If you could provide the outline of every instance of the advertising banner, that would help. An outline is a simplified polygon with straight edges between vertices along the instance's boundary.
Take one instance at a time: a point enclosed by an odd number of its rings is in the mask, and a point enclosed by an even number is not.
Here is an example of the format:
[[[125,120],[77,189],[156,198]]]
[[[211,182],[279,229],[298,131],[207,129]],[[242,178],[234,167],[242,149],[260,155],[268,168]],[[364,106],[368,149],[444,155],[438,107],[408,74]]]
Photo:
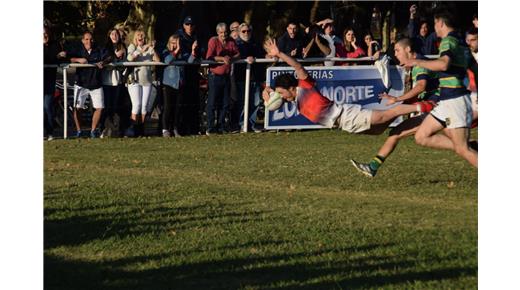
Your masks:
[[[393,106],[386,106],[384,102],[380,102],[378,95],[386,90],[380,74],[374,65],[360,65],[358,66],[328,67],[305,67],[311,77],[316,80],[316,88],[327,98],[339,104],[349,103],[362,105],[365,108],[372,109],[385,110]],[[313,129],[324,128],[323,126],[313,123],[299,113],[294,102],[285,102],[277,111],[270,111],[266,110],[265,125],[265,129]],[[390,66],[390,80],[392,85],[388,93],[394,96],[399,96],[403,94],[404,90],[404,85],[405,71],[401,67],[395,66]],[[272,67],[267,70],[266,84],[272,87],[275,77],[281,74],[290,73],[294,73],[293,67]],[[396,125],[401,120],[399,119],[392,125]]]

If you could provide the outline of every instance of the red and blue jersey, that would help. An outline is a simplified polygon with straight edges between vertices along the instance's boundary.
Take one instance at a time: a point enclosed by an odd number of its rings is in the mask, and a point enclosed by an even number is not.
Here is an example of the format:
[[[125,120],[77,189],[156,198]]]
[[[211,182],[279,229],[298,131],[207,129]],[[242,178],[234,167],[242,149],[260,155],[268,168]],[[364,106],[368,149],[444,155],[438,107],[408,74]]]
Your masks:
[[[309,120],[327,127],[332,127],[335,121],[341,112],[341,107],[335,104],[335,103],[324,96],[315,88],[315,82],[312,78],[308,77],[305,79],[299,80],[298,84],[296,101],[299,112]]]

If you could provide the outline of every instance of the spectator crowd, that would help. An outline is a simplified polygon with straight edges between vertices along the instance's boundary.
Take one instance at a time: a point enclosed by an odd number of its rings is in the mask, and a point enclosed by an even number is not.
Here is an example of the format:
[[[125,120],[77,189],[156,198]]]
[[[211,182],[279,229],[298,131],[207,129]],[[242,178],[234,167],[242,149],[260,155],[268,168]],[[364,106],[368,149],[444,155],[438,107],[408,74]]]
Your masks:
[[[74,49],[63,49],[53,37],[49,27],[44,26],[44,79],[44,136],[52,141],[55,128],[55,89],[57,67],[47,66],[63,63],[94,64],[94,67],[78,67],[75,71],[73,114],[76,137],[102,138],[107,137],[134,137],[146,135],[145,127],[153,111],[160,107],[159,134],[165,137],[179,137],[184,135],[238,133],[244,124],[245,75],[246,65],[233,63],[237,60],[243,60],[251,65],[250,91],[247,126],[251,131],[262,132],[261,125],[258,121],[262,108],[261,92],[265,84],[266,63],[256,63],[255,59],[269,57],[263,47],[263,39],[253,39],[253,26],[235,21],[230,24],[218,23],[215,28],[215,35],[208,40],[207,49],[203,51],[196,33],[197,23],[191,16],[186,16],[179,30],[164,40],[165,45],[159,48],[155,40],[147,38],[144,30],[136,30],[127,47],[125,43],[126,32],[115,27],[107,31],[105,44],[94,44],[92,31],[83,32],[80,45]],[[399,36],[395,27],[391,29],[389,46],[383,51],[380,33],[373,33],[372,29],[358,31],[348,28],[336,33],[334,19],[325,19],[306,27],[289,20],[283,33],[276,41],[280,51],[295,58],[325,57],[358,58],[367,56],[377,59],[384,54],[388,55],[395,65],[400,63],[394,55],[394,44],[404,36],[411,38],[420,55],[434,55],[438,53],[440,40],[431,27],[432,20],[419,17],[416,5],[411,5],[409,21],[405,34]],[[478,53],[477,42],[478,19],[475,15],[472,28],[466,33],[465,41],[471,52],[470,90],[476,94]],[[167,66],[111,66],[107,64],[123,62],[162,62]],[[83,122],[88,98],[92,113],[89,129]],[[209,65],[206,78],[201,72],[200,60],[212,60],[218,63]],[[348,65],[353,63],[328,60],[321,63],[326,66]],[[201,90],[207,84],[207,103],[203,98]],[[185,64],[171,63],[184,60]]]

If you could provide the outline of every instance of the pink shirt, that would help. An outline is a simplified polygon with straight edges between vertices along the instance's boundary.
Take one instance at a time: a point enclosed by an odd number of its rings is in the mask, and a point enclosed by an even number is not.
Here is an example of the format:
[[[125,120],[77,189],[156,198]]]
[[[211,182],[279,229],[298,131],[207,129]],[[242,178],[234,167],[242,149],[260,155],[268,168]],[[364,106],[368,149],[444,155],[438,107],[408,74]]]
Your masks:
[[[237,46],[235,42],[232,38],[227,38],[223,45],[216,35],[208,40],[208,48],[206,56],[206,59],[210,60],[214,60],[214,56],[228,56],[231,58],[238,55],[239,51]],[[210,70],[213,74],[218,75],[225,75],[229,74],[231,69],[231,65],[222,64],[220,65],[210,65]]]

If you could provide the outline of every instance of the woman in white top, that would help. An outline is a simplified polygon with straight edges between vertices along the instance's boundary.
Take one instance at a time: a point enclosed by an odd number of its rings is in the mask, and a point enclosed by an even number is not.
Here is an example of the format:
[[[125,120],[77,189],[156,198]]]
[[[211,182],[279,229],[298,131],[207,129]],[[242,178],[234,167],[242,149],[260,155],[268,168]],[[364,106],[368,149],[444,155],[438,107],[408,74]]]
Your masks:
[[[146,115],[151,109],[153,101],[150,97],[152,89],[152,66],[138,66],[133,68],[133,72],[130,73],[128,77],[128,89],[132,105],[131,119],[134,124],[144,124]],[[129,45],[128,50],[127,60],[133,62],[150,62],[152,61],[159,62],[160,58],[154,49],[155,41],[148,43],[145,34],[143,30],[137,30],[134,35],[132,43]],[[133,136],[133,124],[126,133],[127,136]],[[137,118],[139,114],[141,118]]]
[[[101,137],[119,136],[120,125],[120,95],[122,87],[122,72],[125,67],[113,67],[107,66],[102,72],[103,90],[104,94],[105,110],[103,110],[101,121],[101,126],[104,128],[102,132]],[[105,47],[105,55],[107,55],[107,62],[116,63],[126,61],[126,48],[117,29],[114,28],[109,30]]]

